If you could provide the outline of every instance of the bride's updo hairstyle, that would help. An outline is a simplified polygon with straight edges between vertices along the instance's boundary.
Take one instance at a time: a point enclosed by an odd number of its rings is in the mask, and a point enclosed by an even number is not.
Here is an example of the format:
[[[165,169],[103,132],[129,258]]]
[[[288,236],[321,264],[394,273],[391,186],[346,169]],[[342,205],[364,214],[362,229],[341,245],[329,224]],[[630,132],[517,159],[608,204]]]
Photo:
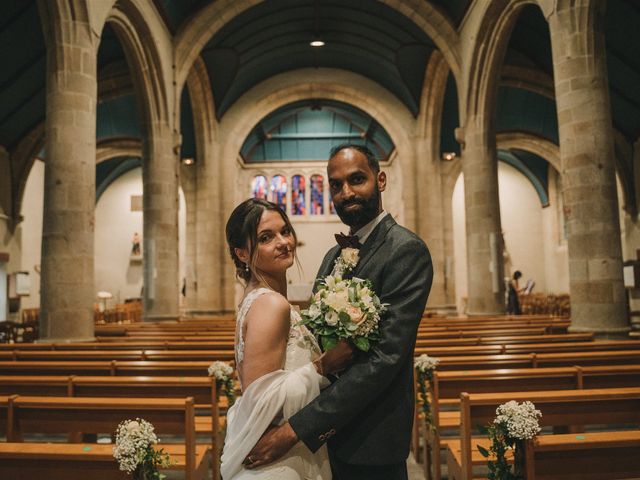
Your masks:
[[[255,265],[257,249],[255,247],[257,243],[258,226],[265,210],[275,211],[280,215],[287,226],[290,230],[294,240],[294,245],[297,245],[297,237],[294,229],[287,215],[274,203],[262,199],[250,198],[237,206],[231,214],[226,225],[226,238],[232,259],[236,268],[236,276],[241,279],[247,282],[251,279],[252,272],[255,272]],[[248,271],[246,264],[238,258],[235,252],[236,248],[242,249],[248,247],[250,260]]]

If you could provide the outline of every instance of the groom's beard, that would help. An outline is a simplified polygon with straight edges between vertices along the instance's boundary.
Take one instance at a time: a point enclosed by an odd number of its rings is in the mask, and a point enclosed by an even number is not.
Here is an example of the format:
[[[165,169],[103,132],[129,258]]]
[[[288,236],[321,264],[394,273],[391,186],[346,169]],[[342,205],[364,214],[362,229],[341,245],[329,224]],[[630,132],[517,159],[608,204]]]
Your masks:
[[[380,201],[380,192],[376,184],[375,189],[370,198],[357,197],[347,202],[337,203],[334,202],[335,209],[342,222],[351,227],[356,226],[363,226],[375,219],[378,214],[378,212]],[[360,208],[356,208],[347,210],[346,207],[352,204],[358,204]]]

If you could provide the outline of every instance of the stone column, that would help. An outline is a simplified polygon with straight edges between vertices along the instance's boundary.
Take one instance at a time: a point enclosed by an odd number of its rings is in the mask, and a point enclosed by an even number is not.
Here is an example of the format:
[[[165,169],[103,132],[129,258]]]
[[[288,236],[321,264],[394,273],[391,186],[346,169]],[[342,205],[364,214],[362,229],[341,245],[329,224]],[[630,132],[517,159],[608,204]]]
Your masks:
[[[185,260],[186,264],[185,272],[186,284],[186,297],[183,304],[184,310],[188,313],[196,308],[197,296],[197,279],[196,275],[197,269],[197,252],[196,243],[197,221],[196,182],[195,166],[182,164],[180,171],[180,182],[184,194],[186,207],[186,256]]]
[[[468,301],[467,314],[472,315],[488,315],[501,314],[505,312],[504,292],[501,225],[498,190],[497,157],[495,142],[495,132],[487,132],[486,122],[478,115],[467,119],[463,141],[462,160],[462,168],[464,176],[467,245],[468,284]]]
[[[198,165],[198,177],[197,200],[198,206],[197,219],[197,270],[198,284],[197,313],[206,315],[220,313],[225,310],[224,301],[224,266],[227,262],[225,236],[224,232],[226,217],[223,213],[221,190],[224,184],[220,172],[220,145],[212,141],[205,149],[204,155]]]
[[[47,39],[47,79],[46,94],[44,212],[41,273],[40,337],[42,341],[85,341],[94,339],[93,303],[95,299],[94,278],[94,222],[96,155],[96,104],[97,92],[96,69],[96,48],[89,24],[79,19],[61,19],[54,11],[57,7],[52,3],[42,2],[40,6]]]
[[[454,167],[453,163],[461,161],[457,159],[441,167],[442,201],[442,219],[443,241],[443,253],[444,257],[443,262],[444,289],[445,295],[445,304],[455,306],[456,302],[456,294],[455,271],[453,228],[453,208],[452,201],[453,191],[457,177],[453,178],[450,172]]]
[[[604,2],[584,0],[571,2],[558,2],[549,19],[554,67],[554,78],[558,119],[564,202],[568,233],[569,274],[573,331],[593,331],[605,336],[625,333],[629,328],[623,283],[621,245],[614,163],[614,144],[608,87],[604,34]]]
[[[435,159],[430,145],[431,139],[418,138],[414,140],[417,152],[416,173],[418,184],[416,191],[417,225],[416,232],[426,243],[431,253],[434,269],[433,283],[427,304],[428,308],[442,307],[446,304],[444,266],[444,249],[443,236],[441,176],[437,158]]]
[[[179,148],[171,127],[159,121],[147,127],[147,137],[144,144],[143,185],[143,207],[144,213],[143,234],[144,282],[144,320],[176,320],[179,315],[178,220],[178,171],[179,161],[176,152]]]
[[[235,156],[239,155],[237,151],[229,152],[229,148],[225,148],[221,145],[218,150],[221,160],[217,162],[219,175],[218,186],[220,190],[220,212],[222,220],[218,235],[221,247],[219,251],[220,255],[220,273],[221,309],[225,312],[234,312],[236,308],[236,288],[238,284],[235,273],[235,267],[227,251],[224,227],[229,216],[235,207],[235,190],[237,186],[237,164]],[[219,136],[224,139],[224,133]]]
[[[204,61],[198,59],[194,63],[187,79],[188,92],[192,105],[197,156],[195,165],[192,169],[195,177],[195,199],[196,209],[193,233],[195,258],[194,265],[194,278],[197,289],[196,296],[189,305],[190,313],[196,315],[210,315],[224,311],[224,270],[222,266],[227,261],[224,229],[226,218],[223,214],[222,200],[223,190],[229,181],[222,176],[221,163],[221,144],[217,141],[219,126],[216,120],[213,95],[211,91],[211,84]]]

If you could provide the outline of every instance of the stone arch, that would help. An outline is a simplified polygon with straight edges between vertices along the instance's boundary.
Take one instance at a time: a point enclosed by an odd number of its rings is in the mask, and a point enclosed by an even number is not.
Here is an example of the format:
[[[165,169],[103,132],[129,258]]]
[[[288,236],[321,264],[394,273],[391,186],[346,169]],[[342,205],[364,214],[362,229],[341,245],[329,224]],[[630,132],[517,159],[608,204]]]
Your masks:
[[[431,56],[427,64],[421,97],[420,112],[418,119],[417,132],[418,135],[433,138],[435,142],[433,149],[439,148],[439,139],[441,128],[441,120],[444,103],[444,97],[448,75],[451,70],[443,55],[438,51],[434,51]]]
[[[528,4],[536,3],[532,0],[499,0],[487,3],[476,32],[475,40],[467,57],[469,62],[468,70],[466,94],[466,102],[459,105],[466,105],[466,109],[461,108],[461,119],[465,114],[464,109],[472,115],[478,115],[482,118],[484,131],[492,131],[491,127],[495,117],[496,102],[500,76],[500,72],[511,34],[523,7]]]
[[[510,132],[506,133],[498,133],[496,137],[496,141],[498,149],[505,149],[516,148],[528,151],[535,154],[548,161],[560,175],[561,175],[559,147],[552,142],[544,138],[525,132]],[[445,175],[445,184],[447,187],[447,192],[452,192],[457,179],[462,172],[462,163],[456,159],[452,162]]]
[[[265,0],[220,0],[204,7],[176,33],[174,43],[177,91],[181,91],[192,65],[208,41],[227,23],[240,14]],[[461,65],[459,50],[459,36],[451,21],[439,10],[428,2],[415,2],[408,0],[381,0],[388,6],[396,10],[414,21],[432,39],[447,61],[455,76],[460,77]]]
[[[620,131],[613,129],[614,143],[614,159],[616,174],[622,188],[624,202],[622,208],[630,215],[635,216],[637,213],[637,192],[635,186],[635,178],[633,172],[633,148]]]
[[[396,161],[400,161],[406,180],[402,181],[406,214],[405,221],[410,228],[415,229],[413,214],[415,213],[415,182],[408,181],[415,178],[415,152],[411,138],[415,129],[415,120],[403,104],[391,93],[373,81],[351,72],[331,69],[302,69],[272,77],[253,88],[233,105],[220,122],[220,137],[232,140],[225,143],[222,149],[220,158],[228,159],[220,165],[222,178],[231,182],[230,159],[236,159],[242,143],[258,120],[277,108],[296,101],[313,98],[321,98],[345,102],[359,108],[374,117],[390,135],[398,153]],[[232,199],[226,197],[222,203],[225,210],[229,210]]]
[[[553,100],[555,100],[555,90],[552,77],[545,73],[530,68],[510,65],[504,65],[502,69],[502,75],[500,85],[527,90]]]
[[[539,136],[524,132],[509,132],[507,133],[498,133],[496,137],[497,145],[498,149],[504,149],[517,148],[531,152],[548,161],[554,168],[557,172],[561,174],[560,158],[559,147],[549,140]]]
[[[159,122],[171,122],[172,114],[171,62],[167,56],[171,51],[171,40],[157,11],[148,4],[139,0],[118,0],[105,21],[110,22],[123,47],[130,68],[133,81],[146,125],[150,127]]]
[[[120,138],[116,139],[110,139],[99,142],[97,146],[96,159],[96,164],[106,161],[113,158],[125,156],[142,157],[143,153],[142,143],[140,139],[132,138]]]
[[[197,149],[205,142],[209,142],[217,138],[218,123],[215,114],[215,105],[211,85],[205,63],[200,56],[195,61],[187,78],[187,86],[192,108]],[[179,104],[179,97],[176,102]]]
[[[256,121],[277,108],[296,101],[312,98],[323,98],[337,100],[356,106],[376,118],[389,133],[399,151],[411,149],[411,136],[415,127],[415,121],[404,105],[391,93],[373,81],[352,72],[330,69],[301,69],[272,77],[251,89],[226,113],[220,123],[220,135],[233,141],[226,143],[224,158],[229,158],[227,154],[232,153],[234,159],[247,135],[255,125]]]
[[[179,199],[177,154],[179,150],[179,137],[176,126],[179,122],[175,115],[172,63],[172,42],[166,27],[152,2],[140,0],[119,0],[107,17],[122,45],[131,72],[143,126],[143,210],[143,237],[150,255],[145,255],[143,266],[145,286],[143,308],[145,319],[161,320],[177,318],[179,314],[178,255],[178,211]],[[156,241],[161,237],[163,241]]]
[[[72,36],[84,37],[97,48],[98,42],[98,36],[90,29],[90,14],[87,2],[83,0],[55,0],[51,1],[39,0],[38,5],[45,43],[56,46],[65,44],[65,38]],[[61,49],[49,48],[47,54],[53,57],[50,61],[63,71],[65,64],[74,60]]]

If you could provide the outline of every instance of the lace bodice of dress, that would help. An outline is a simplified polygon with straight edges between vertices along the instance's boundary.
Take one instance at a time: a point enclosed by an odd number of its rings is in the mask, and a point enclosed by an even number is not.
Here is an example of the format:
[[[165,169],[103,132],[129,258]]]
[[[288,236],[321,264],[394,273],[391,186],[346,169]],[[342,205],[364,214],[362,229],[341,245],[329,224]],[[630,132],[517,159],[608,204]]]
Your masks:
[[[298,325],[301,319],[300,315],[292,306],[290,317],[290,326],[289,337],[287,342],[285,363],[282,368],[285,370],[293,370],[302,366],[316,359],[322,354],[315,338],[305,326]],[[238,309],[236,324],[236,346],[235,351],[236,365],[240,366],[244,358],[244,344],[243,331],[245,318],[254,300],[263,294],[274,292],[273,290],[266,288],[258,288],[248,293],[241,303]]]

